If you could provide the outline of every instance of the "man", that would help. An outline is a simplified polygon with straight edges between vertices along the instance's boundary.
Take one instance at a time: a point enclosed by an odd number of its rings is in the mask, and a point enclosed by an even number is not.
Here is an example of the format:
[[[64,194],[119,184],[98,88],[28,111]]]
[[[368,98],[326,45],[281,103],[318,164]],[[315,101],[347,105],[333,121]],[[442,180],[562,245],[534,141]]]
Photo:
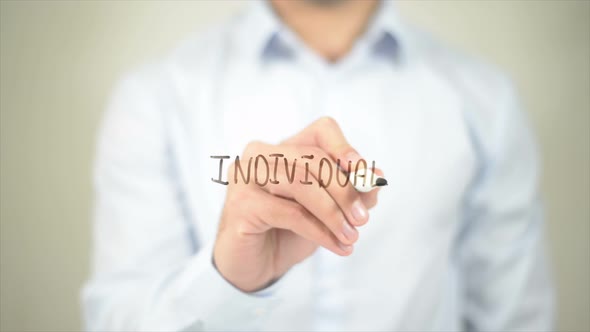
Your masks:
[[[538,195],[538,168],[533,139],[508,80],[492,68],[455,53],[402,22],[390,3],[373,1],[306,1],[257,2],[246,14],[184,44],[165,60],[129,75],[118,87],[106,116],[100,138],[96,169],[95,268],[82,296],[88,330],[439,330],[541,331],[551,329],[553,318],[552,292],[545,263],[541,212]],[[362,158],[384,172],[390,186],[367,193],[356,192],[351,185],[318,186],[318,164],[323,157],[340,165],[339,173]],[[281,155],[273,182],[262,185],[245,181],[249,159],[262,155],[272,162],[275,154]],[[221,179],[227,186],[211,181],[219,178],[220,155],[232,156],[222,164]]]

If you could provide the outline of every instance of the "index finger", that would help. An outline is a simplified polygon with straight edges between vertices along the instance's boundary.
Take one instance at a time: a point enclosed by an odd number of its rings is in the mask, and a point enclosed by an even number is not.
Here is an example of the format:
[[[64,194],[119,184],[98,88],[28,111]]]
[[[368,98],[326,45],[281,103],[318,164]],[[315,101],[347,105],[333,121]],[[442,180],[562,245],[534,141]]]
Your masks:
[[[314,122],[310,125],[294,136],[286,140],[284,143],[289,144],[311,145],[319,147],[327,153],[335,161],[340,160],[339,164],[342,169],[347,169],[349,160],[354,165],[361,157],[355,149],[349,144],[336,120],[330,117],[322,117]]]

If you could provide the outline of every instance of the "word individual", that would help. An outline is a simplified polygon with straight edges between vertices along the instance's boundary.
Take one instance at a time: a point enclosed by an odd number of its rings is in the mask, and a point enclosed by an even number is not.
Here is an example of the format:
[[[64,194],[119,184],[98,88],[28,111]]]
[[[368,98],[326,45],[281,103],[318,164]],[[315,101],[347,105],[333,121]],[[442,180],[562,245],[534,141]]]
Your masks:
[[[252,163],[254,160],[254,183],[260,186],[265,186],[268,184],[277,184],[281,183],[277,179],[277,174],[280,164],[279,159],[283,158],[285,173],[289,184],[294,183],[297,160],[296,157],[289,168],[289,160],[282,154],[278,153],[274,153],[267,156],[274,159],[271,173],[271,167],[265,155],[260,154],[255,157],[249,157],[247,169],[245,174],[239,156],[235,156],[235,161],[233,165],[234,171],[233,182],[238,184],[238,173],[243,183],[249,184],[251,179],[251,169]],[[323,157],[319,160],[318,173],[318,183],[319,187],[326,188],[332,183],[332,177],[336,178],[335,182],[343,188],[349,183],[350,179],[348,175],[351,173],[352,161],[348,161],[347,173],[341,175],[340,158],[333,167],[333,161]],[[230,182],[222,180],[223,168],[223,161],[231,156],[223,155],[219,156],[211,156],[212,159],[219,159],[219,171],[217,179],[211,178],[212,181],[227,186]],[[306,160],[313,160],[315,155],[302,155],[301,158],[305,160],[305,173],[303,179],[298,182],[303,185],[313,185],[309,175],[309,162]],[[364,159],[360,159],[356,162],[355,169],[355,173],[359,175],[359,170],[367,169],[367,163]],[[361,175],[353,177],[353,185],[357,186],[357,178],[363,178],[363,187],[367,181],[366,177]],[[374,183],[375,161],[372,161],[370,183]],[[340,177],[344,177],[342,182]]]

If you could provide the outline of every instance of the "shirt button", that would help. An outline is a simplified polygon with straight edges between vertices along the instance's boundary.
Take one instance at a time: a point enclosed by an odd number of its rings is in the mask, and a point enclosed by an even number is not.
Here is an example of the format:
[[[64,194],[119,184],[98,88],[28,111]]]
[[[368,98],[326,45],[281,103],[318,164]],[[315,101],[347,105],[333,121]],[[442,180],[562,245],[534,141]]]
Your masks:
[[[266,310],[262,308],[259,307],[254,310],[255,315],[260,316],[264,315],[266,312]]]

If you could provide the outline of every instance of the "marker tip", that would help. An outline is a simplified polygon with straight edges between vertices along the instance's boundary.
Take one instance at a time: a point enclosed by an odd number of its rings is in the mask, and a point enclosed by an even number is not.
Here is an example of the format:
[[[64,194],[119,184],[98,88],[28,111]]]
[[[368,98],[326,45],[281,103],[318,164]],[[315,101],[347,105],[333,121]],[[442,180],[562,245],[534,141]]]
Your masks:
[[[375,184],[377,186],[384,186],[388,185],[388,183],[386,179],[380,177],[376,179]]]

